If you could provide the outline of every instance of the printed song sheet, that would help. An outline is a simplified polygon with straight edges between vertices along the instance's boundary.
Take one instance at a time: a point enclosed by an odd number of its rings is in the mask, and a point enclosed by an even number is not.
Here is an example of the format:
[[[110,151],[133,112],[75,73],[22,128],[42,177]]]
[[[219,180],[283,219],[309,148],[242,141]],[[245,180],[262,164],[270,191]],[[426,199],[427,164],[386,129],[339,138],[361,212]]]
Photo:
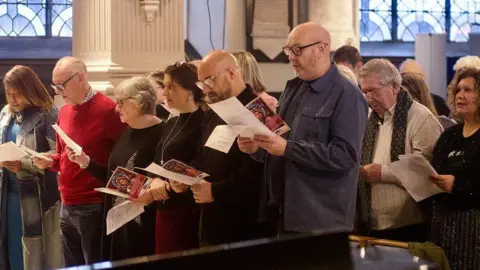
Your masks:
[[[208,174],[195,169],[179,161],[175,160],[169,160],[162,166],[155,163],[151,164],[146,168],[144,170],[156,175],[188,185],[193,185],[199,183],[204,178],[208,176]]]
[[[16,161],[20,160],[28,154],[19,147],[19,146],[12,142],[6,142],[8,143],[1,144],[0,147],[0,162],[12,161]]]
[[[216,127],[208,139],[205,145],[206,146],[219,151],[226,153],[228,153],[236,139],[239,135],[243,131],[249,127],[243,126],[233,126],[221,125]]]
[[[115,231],[122,226],[138,216],[144,212],[144,207],[142,204],[130,201],[127,200],[120,204],[114,207],[108,211],[106,221],[107,229],[106,234],[108,235]]]
[[[49,161],[53,161],[50,157],[42,153],[39,153],[25,146],[21,145],[19,145],[20,148],[28,154],[34,157],[35,157]]]
[[[74,151],[76,155],[81,155],[82,151],[82,147],[81,147],[70,138],[69,138],[63,130],[56,124],[55,124],[51,126],[53,127],[53,128],[62,139],[68,147]]]
[[[388,165],[389,168],[409,193],[414,200],[418,202],[439,193],[443,192],[437,185],[430,180],[430,176],[435,175],[436,172],[426,158],[419,154],[413,154],[409,155],[405,155],[399,156],[399,160]]]
[[[207,141],[206,146],[219,151],[227,153],[228,152],[238,136],[252,139],[254,135],[259,135],[272,136],[281,135],[290,130],[289,126],[259,97],[255,99],[244,107],[236,97],[231,98],[209,105],[213,111],[229,125],[227,126],[217,126]]]

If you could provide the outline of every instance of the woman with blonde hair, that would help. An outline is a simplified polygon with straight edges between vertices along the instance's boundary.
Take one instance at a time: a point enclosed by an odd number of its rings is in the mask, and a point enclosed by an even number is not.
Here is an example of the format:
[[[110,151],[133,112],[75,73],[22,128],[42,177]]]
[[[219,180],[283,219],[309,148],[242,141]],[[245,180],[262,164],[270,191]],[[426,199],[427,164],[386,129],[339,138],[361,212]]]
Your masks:
[[[237,61],[245,83],[250,85],[253,89],[256,94],[261,97],[264,101],[272,110],[276,111],[276,107],[278,106],[278,100],[274,97],[268,94],[267,91],[260,68],[256,60],[252,54],[246,51],[239,51],[233,53],[233,55]]]
[[[480,182],[478,178],[480,170],[480,70],[473,68],[461,68],[457,73],[448,87],[448,103],[456,117],[462,122],[448,129],[440,136],[434,149],[433,156],[431,163],[437,174],[431,176],[431,180],[441,189],[446,192],[433,197],[430,239],[444,250],[452,269],[480,269]]]
[[[443,115],[439,116],[434,104],[433,100],[427,85],[422,77],[417,74],[413,73],[403,73],[402,76],[402,88],[409,92],[413,99],[426,107],[435,115],[442,126],[445,129],[452,126],[456,124],[456,122],[449,118]]]

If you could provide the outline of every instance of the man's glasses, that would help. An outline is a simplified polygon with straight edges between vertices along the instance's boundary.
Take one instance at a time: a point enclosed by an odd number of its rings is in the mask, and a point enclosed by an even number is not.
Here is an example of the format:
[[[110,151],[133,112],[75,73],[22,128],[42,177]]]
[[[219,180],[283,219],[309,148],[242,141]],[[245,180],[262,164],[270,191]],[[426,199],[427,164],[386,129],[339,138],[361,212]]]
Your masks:
[[[51,84],[51,86],[54,90],[63,92],[65,91],[65,87],[68,82],[72,80],[75,76],[79,74],[79,72],[74,73],[71,77],[61,84]]]
[[[282,48],[283,51],[285,55],[290,56],[293,54],[293,55],[297,56],[297,57],[302,55],[303,50],[309,47],[319,44],[324,44],[328,45],[328,43],[322,41],[318,41],[304,46],[298,46],[298,45],[290,47],[286,46]]]
[[[214,80],[220,75],[228,71],[228,69],[227,69],[223,71],[216,74],[216,75],[209,77],[202,81],[197,81],[196,83],[197,87],[198,87],[202,90],[204,90],[205,86],[210,87],[208,88],[213,88],[214,86]]]

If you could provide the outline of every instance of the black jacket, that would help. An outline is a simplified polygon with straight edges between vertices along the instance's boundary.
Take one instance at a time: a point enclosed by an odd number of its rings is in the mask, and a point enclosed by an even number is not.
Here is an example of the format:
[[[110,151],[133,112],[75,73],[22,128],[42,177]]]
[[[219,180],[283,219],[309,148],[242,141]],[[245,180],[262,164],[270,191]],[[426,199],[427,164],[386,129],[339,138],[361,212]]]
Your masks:
[[[212,183],[212,191],[214,202],[202,205],[202,209],[200,225],[200,241],[205,244],[218,244],[253,239],[259,237],[259,227],[257,222],[258,210],[258,199],[261,180],[263,173],[263,165],[254,160],[248,155],[239,150],[237,143],[234,143],[228,154],[206,147],[202,148],[191,165],[211,175],[206,180]],[[206,113],[201,138],[203,146],[217,125],[226,125],[223,120],[210,109]],[[240,102],[245,105],[257,97],[248,85],[245,90],[237,97]]]

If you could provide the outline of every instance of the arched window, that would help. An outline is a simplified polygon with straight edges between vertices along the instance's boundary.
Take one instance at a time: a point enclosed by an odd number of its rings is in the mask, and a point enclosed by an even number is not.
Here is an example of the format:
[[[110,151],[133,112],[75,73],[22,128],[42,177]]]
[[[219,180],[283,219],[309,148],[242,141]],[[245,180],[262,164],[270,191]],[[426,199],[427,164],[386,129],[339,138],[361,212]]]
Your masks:
[[[4,0],[0,2],[0,36],[17,37],[72,37],[72,0]]]
[[[447,33],[448,40],[452,42],[467,42],[469,32],[478,32],[480,20],[480,0],[360,0],[360,23],[361,41],[392,41],[411,42],[415,40],[416,33]]]

